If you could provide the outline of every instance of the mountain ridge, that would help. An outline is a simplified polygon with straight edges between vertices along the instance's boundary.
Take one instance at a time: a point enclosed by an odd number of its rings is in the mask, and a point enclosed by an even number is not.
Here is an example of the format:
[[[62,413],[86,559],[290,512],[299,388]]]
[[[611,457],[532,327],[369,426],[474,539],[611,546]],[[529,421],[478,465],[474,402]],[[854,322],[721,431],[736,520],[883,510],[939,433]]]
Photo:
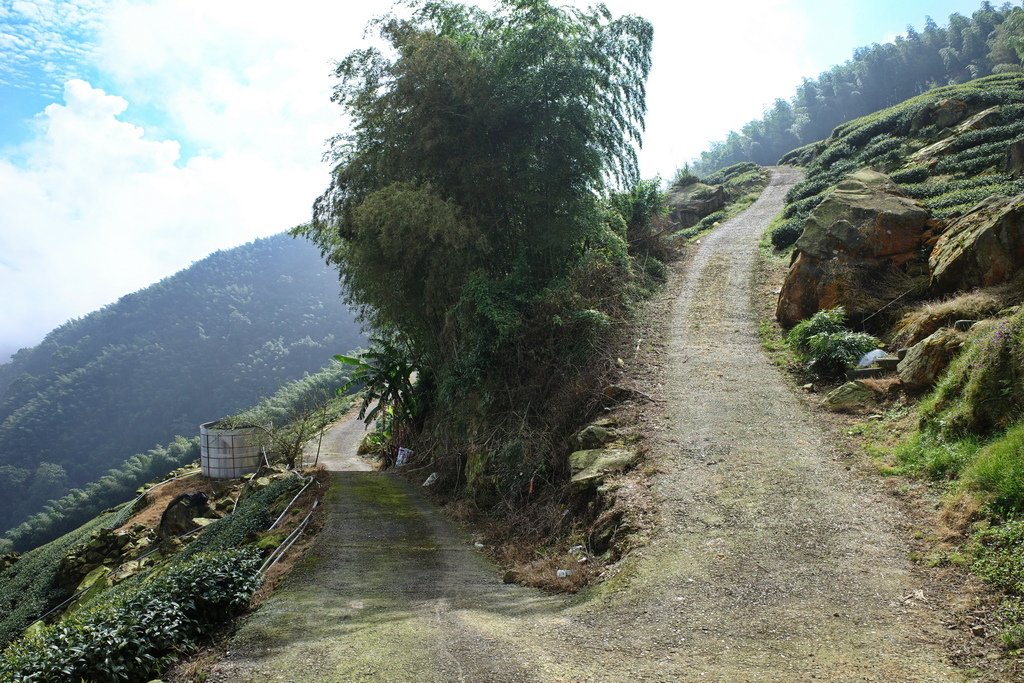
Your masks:
[[[0,513],[0,530],[8,528],[36,510],[34,506],[92,480],[130,456],[181,434],[192,434],[202,420],[219,418],[252,404],[286,382],[320,369],[333,355],[360,345],[364,341],[355,313],[342,302],[336,275],[321,262],[315,246],[282,234],[214,253],[180,272],[50,332],[38,346],[18,351],[9,363],[0,365],[0,493],[15,502]]]

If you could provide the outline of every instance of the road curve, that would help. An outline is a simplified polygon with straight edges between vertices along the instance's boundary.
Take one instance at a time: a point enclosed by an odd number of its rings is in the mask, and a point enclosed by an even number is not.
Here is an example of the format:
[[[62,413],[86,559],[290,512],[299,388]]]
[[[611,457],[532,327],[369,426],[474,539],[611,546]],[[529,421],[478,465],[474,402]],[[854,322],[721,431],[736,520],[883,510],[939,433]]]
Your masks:
[[[563,681],[957,681],[963,677],[945,662],[942,630],[935,615],[910,596],[927,595],[914,578],[896,522],[900,513],[879,489],[838,465],[822,432],[761,351],[750,294],[758,240],[800,174],[780,167],[757,203],[704,238],[681,275],[684,284],[672,310],[664,385],[665,415],[651,455],[660,470],[652,482],[661,507],[661,529],[651,545],[635,553],[615,582],[570,599],[499,583],[496,571],[413,486],[383,472],[337,472],[327,502],[330,518],[310,554],[272,598],[243,623],[210,681],[467,681],[472,682]]]

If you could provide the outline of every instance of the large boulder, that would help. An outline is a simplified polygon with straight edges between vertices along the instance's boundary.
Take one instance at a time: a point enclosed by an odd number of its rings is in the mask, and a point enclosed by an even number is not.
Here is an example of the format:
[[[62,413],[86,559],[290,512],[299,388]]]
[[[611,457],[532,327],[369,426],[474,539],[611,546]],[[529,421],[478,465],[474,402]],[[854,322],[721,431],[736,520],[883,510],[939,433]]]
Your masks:
[[[869,300],[864,293],[894,271],[906,271],[922,261],[921,249],[929,231],[928,212],[920,204],[904,195],[888,176],[865,168],[845,178],[808,217],[803,233],[796,243],[796,251],[780,295],[776,312],[778,320],[787,328],[821,310],[842,305],[853,318],[873,312],[865,309]]]
[[[666,202],[670,210],[669,218],[678,228],[683,229],[694,226],[703,218],[724,208],[728,202],[728,196],[722,186],[712,186],[697,182],[684,186],[670,189]]]
[[[951,328],[942,328],[908,349],[907,353],[897,366],[897,371],[903,383],[911,387],[924,388],[934,385],[962,347],[966,338],[966,334]]]
[[[1011,197],[993,196],[984,200],[948,227],[938,240],[929,258],[933,289],[939,292],[973,289],[977,287],[998,285],[1011,279],[1024,264],[1024,194]]]
[[[203,517],[209,510],[207,496],[202,492],[190,492],[181,494],[172,500],[162,514],[158,530],[158,537],[163,540],[179,536],[194,529],[198,526],[193,519]]]

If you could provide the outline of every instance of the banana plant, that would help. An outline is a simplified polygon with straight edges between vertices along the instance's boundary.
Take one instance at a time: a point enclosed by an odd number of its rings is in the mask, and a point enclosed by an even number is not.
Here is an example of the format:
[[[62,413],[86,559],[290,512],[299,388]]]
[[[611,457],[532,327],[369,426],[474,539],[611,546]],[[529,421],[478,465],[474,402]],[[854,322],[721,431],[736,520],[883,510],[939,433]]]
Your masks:
[[[363,390],[363,400],[358,417],[367,424],[374,422],[383,411],[388,411],[397,421],[406,421],[416,414],[416,401],[413,391],[413,383],[416,370],[409,353],[394,341],[378,338],[373,340],[370,349],[357,356],[336,355],[334,360],[354,367],[350,380],[338,390],[339,394]]]

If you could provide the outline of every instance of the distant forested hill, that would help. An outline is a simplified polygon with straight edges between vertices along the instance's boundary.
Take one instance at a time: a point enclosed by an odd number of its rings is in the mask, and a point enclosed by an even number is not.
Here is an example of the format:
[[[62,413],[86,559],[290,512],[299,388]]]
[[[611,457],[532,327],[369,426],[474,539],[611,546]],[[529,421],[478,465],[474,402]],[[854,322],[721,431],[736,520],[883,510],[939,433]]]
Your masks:
[[[762,165],[772,165],[785,153],[795,148],[827,137],[837,125],[898,103],[939,86],[964,82],[990,74],[1020,71],[1024,52],[1024,9],[1007,2],[997,7],[990,2],[983,2],[970,17],[953,14],[944,28],[929,18],[921,32],[908,27],[906,35],[899,36],[891,43],[873,45],[856,49],[852,59],[819,75],[817,79],[805,79],[791,99],[777,99],[761,119],[752,121],[703,153],[692,169],[703,174],[740,162],[752,161]]]
[[[43,502],[94,479],[132,455],[173,439],[174,435],[196,433],[200,422],[231,414],[271,394],[284,383],[320,369],[334,355],[364,343],[359,326],[341,300],[337,274],[325,267],[317,249],[308,242],[280,235],[212,255],[177,274],[87,316],[56,328],[36,348],[20,350],[9,363],[0,366],[0,501],[0,531],[9,528],[37,510]]]

